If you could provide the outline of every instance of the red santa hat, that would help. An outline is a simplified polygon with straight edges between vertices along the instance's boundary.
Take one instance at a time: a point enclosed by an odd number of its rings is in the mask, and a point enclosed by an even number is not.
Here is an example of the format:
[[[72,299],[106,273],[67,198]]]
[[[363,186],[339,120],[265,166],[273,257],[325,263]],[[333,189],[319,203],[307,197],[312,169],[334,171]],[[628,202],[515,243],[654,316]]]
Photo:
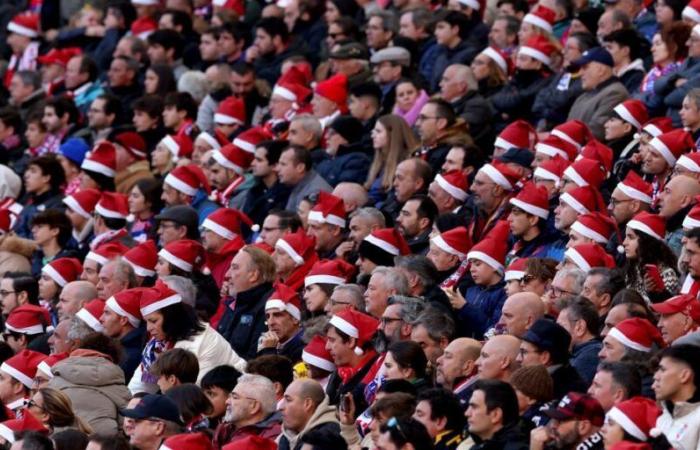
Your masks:
[[[334,372],[336,368],[332,357],[330,353],[326,348],[327,339],[321,335],[315,334],[304,349],[302,353],[302,360],[307,364],[321,369],[328,372]]]
[[[651,429],[655,426],[657,419],[661,413],[661,410],[653,400],[639,396],[637,396],[621,402],[617,404],[606,414],[606,418],[612,419],[630,435],[641,441],[646,441],[650,436]]]
[[[253,155],[233,144],[229,144],[213,152],[212,156],[216,162],[226,168],[234,171],[239,175],[243,175],[248,168],[253,159]]]
[[[101,197],[94,210],[100,215],[107,218],[120,219],[126,219],[129,214],[128,196],[124,194],[113,192],[103,192]]]
[[[92,151],[88,152],[81,165],[81,168],[87,170],[98,173],[111,178],[115,177],[116,171],[116,150],[113,144],[106,141],[102,141],[93,148]]]
[[[504,163],[494,159],[491,163],[486,164],[478,170],[483,173],[496,184],[509,191],[513,190],[516,184],[519,179],[519,175]]]
[[[579,120],[570,120],[560,125],[556,126],[552,131],[551,134],[560,138],[580,148],[592,137],[590,130],[586,124]]]
[[[642,125],[648,122],[648,112],[645,104],[639,100],[635,99],[629,99],[617,105],[613,110],[621,118],[632,125],[638,130],[642,128]]]
[[[346,218],[347,214],[345,210],[344,203],[342,199],[324,191],[321,191],[315,205],[309,213],[308,220],[320,223],[326,223],[344,228],[346,225]]]
[[[25,304],[17,307],[11,312],[6,320],[5,325],[7,330],[22,334],[31,335],[41,334],[45,332],[45,328],[50,324],[50,319],[48,310],[40,306],[31,304]]]
[[[126,131],[115,136],[114,141],[123,147],[134,157],[140,160],[146,159],[147,151],[146,144],[143,138],[139,133],[131,131]]]
[[[404,237],[400,234],[398,230],[394,228],[385,228],[383,229],[379,229],[372,232],[364,238],[364,241],[375,246],[388,253],[395,256],[411,254],[410,249]]]
[[[379,321],[371,316],[353,309],[347,308],[333,315],[328,323],[333,326],[338,330],[351,337],[357,340],[355,351],[356,354],[360,355],[364,353],[362,347],[371,340],[378,328]]]
[[[89,259],[94,261],[103,266],[108,262],[122,255],[128,251],[129,248],[119,242],[109,242],[100,245],[96,248],[88,253],[85,258],[87,260]]]
[[[147,240],[130,249],[124,254],[123,259],[131,265],[136,275],[142,277],[151,277],[156,275],[155,268],[158,259],[156,243],[152,240]]]
[[[161,280],[157,280],[156,285],[152,288],[142,291],[140,299],[140,311],[143,318],[163,308],[182,302],[182,297]]]
[[[539,164],[533,173],[533,178],[538,178],[555,182],[558,187],[561,183],[561,179],[565,170],[571,163],[558,155],[557,155],[552,158]]]
[[[606,252],[604,248],[597,244],[588,243],[577,245],[566,250],[564,256],[574,263],[577,267],[586,272],[592,268],[599,267],[614,268],[616,265],[613,257]]]
[[[85,304],[75,315],[79,318],[95,331],[100,333],[104,331],[104,328],[101,323],[100,320],[105,307],[105,301],[98,299],[93,299]]]
[[[460,226],[441,233],[431,239],[431,243],[447,253],[457,256],[461,260],[466,257],[472,247],[472,243],[467,228],[463,226]]]
[[[205,141],[213,150],[219,150],[224,145],[228,144],[228,139],[222,139],[221,133],[215,131],[213,135],[207,132],[202,132],[197,135],[197,139],[201,139]]]
[[[78,280],[83,270],[82,265],[78,259],[74,258],[64,258],[66,257],[53,260],[47,264],[42,269],[42,273],[45,274],[53,280],[56,284],[62,288],[69,283]]]
[[[659,215],[644,211],[642,211],[636,215],[627,223],[627,227],[646,234],[658,240],[663,241],[665,240],[666,229],[665,218]]]
[[[525,277],[526,273],[526,265],[529,258],[517,258],[510,263],[505,270],[504,281],[508,282],[511,281],[520,281]]]
[[[37,57],[37,62],[45,66],[55,64],[65,68],[69,60],[76,56],[82,55],[82,49],[75,47],[71,47],[69,48],[62,48],[60,49],[54,48],[45,54]]]
[[[265,304],[265,311],[272,309],[278,309],[282,311],[285,311],[298,321],[301,320],[301,302],[298,293],[291,288],[281,283],[277,283],[272,293]]]
[[[280,82],[282,81],[297,84],[304,86],[309,86],[315,78],[311,66],[308,62],[304,61],[302,62],[298,62],[287,68],[277,81]]]
[[[655,344],[661,348],[665,347],[665,343],[657,327],[646,319],[636,317],[623,320],[608,332],[608,336],[614,338],[626,347],[642,352],[650,352]]]
[[[202,228],[212,231],[223,238],[228,240],[232,240],[241,235],[241,223],[245,224],[249,227],[253,226],[252,220],[244,213],[236,209],[230,208],[219,208],[207,217],[202,224]]]
[[[102,195],[100,191],[96,189],[89,188],[87,189],[82,189],[79,191],[62,199],[63,203],[76,213],[86,219],[92,218],[92,213],[94,210]]]
[[[509,199],[510,204],[524,211],[529,214],[539,217],[546,220],[549,215],[549,203],[547,189],[541,186],[537,186],[531,182],[527,182],[523,187],[516,197]]]
[[[177,161],[181,158],[187,158],[191,156],[193,152],[193,143],[189,136],[185,135],[167,135],[160,141],[171,153],[173,161]]]
[[[228,444],[223,447],[222,450],[248,450],[252,449],[259,450],[277,450],[278,447],[274,440],[273,440],[255,435],[247,435]]]
[[[233,10],[239,17],[244,16],[245,12],[245,4],[243,0],[213,0],[212,2],[213,6],[218,7],[225,9]]]
[[[246,120],[246,113],[244,99],[234,96],[230,96],[219,103],[217,110],[214,116],[214,121],[216,124],[227,125],[234,125],[232,124],[244,125]]]
[[[39,37],[40,22],[38,14],[33,12],[23,12],[14,16],[7,26],[7,31],[33,39]]]
[[[54,377],[51,368],[59,362],[69,357],[69,352],[62,352],[64,353],[51,354],[38,364],[37,371],[40,371],[50,379]]]
[[[494,143],[494,147],[502,148],[507,151],[512,148],[524,148],[531,149],[536,141],[536,132],[530,123],[524,120],[519,119],[506,126],[496,139]]]
[[[645,132],[653,137],[657,137],[665,133],[669,132],[673,130],[673,125],[671,119],[666,117],[657,117],[651,119],[644,124],[641,131]]]
[[[116,293],[105,302],[105,307],[108,308],[117,315],[127,318],[128,322],[135,328],[139,326],[142,320],[142,317],[140,309],[140,303],[142,295],[149,292],[149,288],[132,288]]]
[[[533,58],[548,66],[551,64],[551,57],[556,51],[556,47],[551,43],[549,39],[541,35],[537,35],[528,39],[524,45],[522,45],[518,51],[519,53]]]
[[[435,178],[436,183],[446,192],[451,196],[461,202],[463,202],[467,199],[469,188],[467,176],[461,170],[453,170],[443,174],[437,174]]]
[[[189,239],[181,239],[168,243],[165,247],[159,251],[158,256],[161,257],[171,264],[186,272],[191,273],[203,263],[205,252],[203,246],[197,241]]]
[[[535,151],[551,157],[559,156],[567,161],[571,161],[575,160],[578,154],[579,148],[571,143],[552,134],[551,134],[535,145]]]
[[[16,442],[15,433],[36,432],[47,436],[50,432],[28,409],[22,410],[21,418],[11,419],[0,423],[0,437],[4,438],[6,441],[12,444]]]
[[[12,212],[6,209],[0,209],[0,235],[7,233],[9,233],[12,228],[13,223],[14,219]]]
[[[596,211],[603,212],[607,210],[607,206],[599,191],[591,186],[585,186],[583,187],[578,187],[566,193],[561,194],[559,198],[560,202],[566,203],[580,214],[585,214]]]
[[[676,165],[684,168],[693,173],[700,173],[700,152],[695,151],[697,152],[693,152],[681,155],[676,164]]]
[[[649,143],[650,147],[661,155],[671,168],[673,167],[681,154],[686,153],[695,148],[695,142],[691,134],[684,130],[676,129],[653,138]]]
[[[682,227],[687,229],[691,229],[700,227],[700,203],[697,203],[689,212],[682,222]]]
[[[502,71],[506,75],[510,75],[513,70],[513,65],[512,60],[509,55],[497,48],[493,46],[489,46],[480,53],[490,58]]]
[[[149,35],[158,29],[158,23],[154,19],[149,16],[138,18],[132,22],[130,30],[132,34],[136,36],[140,39],[145,41]],[[132,4],[137,1],[141,3],[154,4],[158,4],[156,0],[132,0]]]
[[[233,141],[233,144],[246,152],[254,155],[255,150],[260,143],[264,141],[273,139],[275,137],[265,128],[258,126],[244,131],[237,136]]]
[[[616,224],[612,218],[606,214],[599,212],[589,212],[578,217],[577,221],[572,224],[571,229],[588,238],[593,240],[598,243],[605,244],[609,241],[610,236],[616,231]]]
[[[317,83],[314,90],[315,94],[325,98],[336,104],[338,108],[343,114],[347,112],[347,99],[348,93],[347,82],[347,78],[344,74],[340,73]]]
[[[211,190],[207,177],[201,168],[194,164],[188,164],[183,166],[179,166],[175,168],[165,177],[164,182],[178,191],[186,195],[194,197],[200,189],[205,190],[208,194]]]
[[[159,450],[213,450],[214,448],[211,439],[203,433],[199,432],[197,433],[187,433],[174,435],[166,439],[160,447]]]
[[[487,264],[497,271],[503,272],[506,256],[508,249],[508,237],[509,227],[507,221],[499,221],[488,234],[486,238],[474,245],[467,255],[467,259],[474,259],[479,260]]]
[[[638,174],[630,170],[624,180],[617,185],[618,189],[627,196],[631,198],[648,204],[652,204],[652,198],[653,188],[651,184],[643,180]]]
[[[355,274],[355,266],[341,259],[335,259],[333,260],[321,260],[316,262],[312,267],[305,279],[305,287],[315,284],[322,284],[339,285],[347,283]]]
[[[564,171],[564,175],[566,176],[578,186],[592,186],[595,188],[599,188],[605,180],[607,175],[606,169],[599,161],[587,158],[583,158],[576,161]]]
[[[691,0],[684,8],[682,11],[682,17],[687,19],[698,24],[700,23],[700,0]]]
[[[297,266],[303,265],[307,259],[314,253],[315,243],[315,238],[306,234],[301,228],[297,232],[284,234],[275,244],[275,248],[284,252],[294,261]]]
[[[581,153],[576,160],[586,158],[598,161],[606,170],[606,177],[612,170],[614,156],[611,148],[592,138],[581,150]]]
[[[275,86],[272,92],[272,96],[280,97],[290,102],[299,104],[305,102],[307,98],[311,95],[312,91],[303,85],[280,80]]]
[[[551,34],[553,31],[553,25],[556,20],[556,12],[549,8],[538,3],[534,9],[523,18],[523,22],[525,22],[535,26]]]
[[[25,349],[3,362],[0,366],[1,370],[23,384],[28,388],[32,388],[33,384],[33,380],[36,375],[37,368],[41,361],[45,360],[47,355],[34,351]],[[30,416],[33,414],[27,414]]]

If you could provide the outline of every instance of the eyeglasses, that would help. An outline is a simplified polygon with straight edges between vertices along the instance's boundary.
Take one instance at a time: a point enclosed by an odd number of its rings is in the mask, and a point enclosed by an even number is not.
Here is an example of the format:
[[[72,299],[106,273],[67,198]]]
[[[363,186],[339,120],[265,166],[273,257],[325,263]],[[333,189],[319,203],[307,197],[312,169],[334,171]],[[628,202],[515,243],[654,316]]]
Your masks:
[[[349,302],[345,302],[333,300],[331,297],[330,302],[331,306],[348,305],[352,304]]]
[[[16,293],[16,291],[12,291],[0,290],[0,297],[6,297],[10,294],[12,294]]]
[[[401,321],[404,319],[399,318],[381,317],[380,320],[381,325],[384,326],[392,322]]]
[[[418,115],[417,120],[421,121],[430,120],[436,120],[441,119],[441,117],[433,116],[433,117],[422,115],[424,114],[419,114],[419,117]]]
[[[576,293],[569,291],[553,286],[548,286],[550,287],[546,290],[551,293],[554,298],[562,297],[565,294],[572,295],[576,295]]]

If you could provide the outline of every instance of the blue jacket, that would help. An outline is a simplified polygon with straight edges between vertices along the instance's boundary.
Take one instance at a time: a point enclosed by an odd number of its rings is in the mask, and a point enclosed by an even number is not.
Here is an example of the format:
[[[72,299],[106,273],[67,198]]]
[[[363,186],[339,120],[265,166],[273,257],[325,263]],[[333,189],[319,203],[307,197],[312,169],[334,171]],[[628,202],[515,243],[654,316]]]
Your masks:
[[[478,340],[482,339],[485,331],[493,327],[498,321],[501,315],[501,311],[506,298],[505,288],[505,283],[502,279],[500,282],[492,286],[486,287],[475,284],[467,288],[463,295],[467,302],[457,313],[458,331],[458,335],[463,336],[470,336]]]
[[[650,42],[651,42],[654,35],[658,29],[658,25],[655,14],[648,10],[645,10],[638,16],[633,20],[633,24],[634,28],[640,33]]]
[[[119,366],[124,371],[125,379],[130,379],[141,361],[143,345],[144,346],[145,329],[143,326],[134,329],[121,338],[120,342],[124,350],[125,356]]]
[[[199,224],[200,226],[207,217],[213,212],[219,208],[219,205],[210,200],[209,199],[205,191],[200,189],[194,197],[190,206],[197,211],[199,218]]]
[[[678,71],[659,78],[654,85],[654,90],[658,95],[663,96],[664,102],[667,108],[667,116],[673,120],[674,127],[682,127],[681,123],[679,113],[683,100],[688,92],[693,89],[700,87],[700,58],[689,57],[683,63]],[[686,83],[676,88],[676,82],[680,79],[687,79]]]
[[[361,144],[357,143],[349,145],[341,145],[338,149],[336,156],[322,161],[317,165],[316,170],[333,188],[342,182],[350,182],[362,184],[366,181],[371,161],[368,155],[362,151]]]
[[[65,206],[62,202],[63,196],[59,193],[51,191],[37,196],[31,194],[20,202],[25,205],[21,212],[15,225],[14,230],[18,236],[29,239],[32,239],[31,226],[31,221],[38,212],[42,212],[48,209],[52,209],[65,210]]]
[[[599,339],[595,338],[586,342],[579,344],[573,346],[572,353],[570,360],[570,364],[574,367],[586,384],[590,385],[597,370],[597,367],[600,361],[598,355],[602,347],[602,343]]]

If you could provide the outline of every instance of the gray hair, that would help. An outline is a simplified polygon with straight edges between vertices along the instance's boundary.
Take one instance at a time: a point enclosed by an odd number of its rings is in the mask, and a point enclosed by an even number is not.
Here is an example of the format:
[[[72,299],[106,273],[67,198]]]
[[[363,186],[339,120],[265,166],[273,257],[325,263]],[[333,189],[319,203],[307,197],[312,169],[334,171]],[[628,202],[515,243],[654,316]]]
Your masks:
[[[378,266],[373,270],[372,275],[377,274],[383,276],[383,282],[385,289],[394,290],[397,295],[405,295],[409,294],[409,288],[408,281],[405,275],[394,267]]]
[[[394,295],[388,298],[388,305],[400,305],[401,309],[400,316],[405,323],[412,324],[419,317],[426,307],[426,303],[424,299],[417,297],[402,295]]]
[[[456,77],[461,81],[466,82],[467,87],[467,91],[470,91],[478,89],[478,83],[473,72],[469,66],[462,64],[453,64],[447,67],[454,67]]]
[[[182,302],[194,308],[196,303],[196,289],[191,279],[180,276],[173,275],[169,275],[162,278],[162,279],[168,286],[179,294],[182,298]]]
[[[569,268],[567,269],[562,269],[557,272],[554,278],[559,280],[567,278],[572,278],[574,283],[572,287],[572,291],[574,295],[578,295],[582,291],[584,282],[587,275],[583,270],[576,268]]]
[[[438,277],[438,272],[433,262],[424,255],[420,255],[410,254],[412,255],[398,256],[394,259],[395,267],[403,269],[417,276],[420,284],[424,289],[434,285],[434,280]]]
[[[350,295],[353,306],[356,310],[360,311],[364,311],[365,307],[364,295],[364,291],[362,287],[356,284],[341,284],[343,285],[338,285],[334,288],[334,292],[337,291],[346,291]]]
[[[397,33],[398,29],[398,21],[396,16],[393,12],[386,10],[376,10],[369,14],[367,18],[367,23],[373,17],[379,17],[382,22],[382,26],[385,31],[390,31],[395,34]]]
[[[423,28],[426,32],[430,32],[430,28],[433,21],[433,16],[431,12],[426,8],[422,7],[418,7],[418,8],[406,10],[402,14],[411,14],[411,21],[416,28]]]
[[[88,336],[96,332],[96,331],[80,318],[77,315],[70,320],[69,330],[68,328],[67,337],[68,339],[74,341],[81,342]]]
[[[379,209],[372,207],[364,207],[356,210],[350,217],[359,217],[370,222],[372,225],[376,225],[380,228],[386,228],[386,219]]]
[[[323,129],[321,123],[317,118],[310,114],[306,113],[307,114],[301,114],[293,117],[291,122],[300,122],[302,127],[305,131],[313,134],[315,139],[320,142],[323,133]]]
[[[20,70],[14,74],[21,80],[23,85],[28,86],[32,86],[34,90],[38,90],[41,86],[42,81],[40,71]]]
[[[204,73],[200,71],[185,71],[178,80],[177,87],[178,92],[186,92],[190,94],[199,105],[208,93],[209,85]]]
[[[253,374],[242,374],[237,382],[237,386],[241,386],[246,385],[246,395],[260,402],[262,411],[266,416],[272,413],[276,410],[276,403],[275,388],[273,382],[269,379],[261,375]]]
[[[133,267],[126,261],[120,258],[114,261],[115,265],[114,272],[113,276],[117,278],[120,281],[127,284],[127,288],[132,288],[137,286],[137,281],[135,273]]]
[[[445,313],[432,307],[430,307],[418,316],[416,320],[412,322],[413,327],[422,326],[426,329],[429,337],[433,340],[437,342],[444,338],[448,341],[452,340],[456,332],[455,323],[453,319]]]

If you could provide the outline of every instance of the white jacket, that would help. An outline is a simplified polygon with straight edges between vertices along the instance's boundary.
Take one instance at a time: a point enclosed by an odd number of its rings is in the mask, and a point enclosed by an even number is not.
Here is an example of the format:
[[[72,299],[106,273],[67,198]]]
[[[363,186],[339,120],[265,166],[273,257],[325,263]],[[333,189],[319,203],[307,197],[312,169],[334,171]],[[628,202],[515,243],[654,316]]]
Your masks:
[[[665,402],[663,402],[663,410],[662,415],[658,417],[656,425],[650,433],[654,436],[659,436],[662,432],[673,448],[677,450],[700,450],[700,402],[696,403],[681,402],[674,405],[673,414],[669,411]]]
[[[247,362],[236,353],[222,336],[208,324],[204,324],[205,330],[188,340],[178,341],[174,346],[191,352],[197,356],[199,364],[199,371],[197,383],[200,383],[203,376],[213,368],[220,365],[231,365],[241,372],[245,371]],[[141,363],[134,373],[129,383],[128,387],[132,395],[141,392],[155,393],[158,389],[157,385],[143,382],[142,378],[143,367]]]

